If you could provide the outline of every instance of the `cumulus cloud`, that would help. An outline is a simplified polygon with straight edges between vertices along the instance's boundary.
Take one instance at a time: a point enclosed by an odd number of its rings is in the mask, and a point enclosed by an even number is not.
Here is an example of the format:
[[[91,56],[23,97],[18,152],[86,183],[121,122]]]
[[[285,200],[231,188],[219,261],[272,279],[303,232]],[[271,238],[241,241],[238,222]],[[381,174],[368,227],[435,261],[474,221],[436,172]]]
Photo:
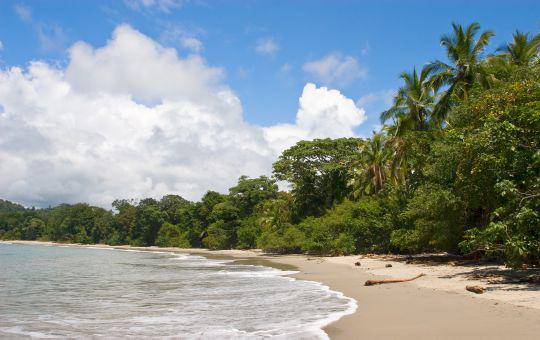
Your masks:
[[[356,105],[352,100],[346,97],[337,90],[333,90],[326,87],[317,88],[315,84],[307,83],[304,88],[301,96],[299,100],[299,109],[296,116],[296,120],[295,124],[282,124],[264,128],[265,137],[269,142],[271,147],[277,152],[293,145],[298,141],[304,139],[327,138],[350,137],[355,135],[354,130],[359,125],[364,122],[366,118],[364,110]]]
[[[264,127],[248,124],[244,119],[240,100],[224,82],[222,69],[209,66],[200,56],[180,57],[174,49],[166,48],[128,26],[118,26],[105,46],[96,48],[80,41],[70,48],[66,68],[38,61],[31,62],[27,68],[14,67],[0,71],[0,190],[2,197],[29,205],[43,206],[84,201],[107,207],[116,198],[159,197],[168,193],[177,193],[189,199],[198,199],[208,189],[224,191],[236,182],[239,175],[257,176],[270,173],[272,163],[280,151],[302,138],[335,137],[355,134],[352,129],[363,121],[363,111],[338,91],[306,85],[299,104],[296,123]]]
[[[361,66],[356,58],[349,56],[344,56],[338,53],[332,53],[320,59],[307,62],[303,65],[303,70],[310,76],[326,85],[346,86],[356,80],[366,76],[367,74],[367,69]]]
[[[66,79],[73,88],[79,91],[87,93],[103,93],[131,95],[137,101],[156,103],[164,99],[175,100],[214,100],[207,97],[210,88],[220,88],[224,72],[220,69],[207,66],[201,57],[191,55],[185,59],[179,58],[174,49],[165,48],[128,26],[120,26],[114,32],[112,38],[105,47],[95,49],[83,42],[76,43],[69,51],[70,61],[65,74]]]
[[[257,41],[255,48],[255,51],[260,54],[265,55],[272,55],[276,53],[279,49],[279,45],[277,44],[273,38],[262,38]]]

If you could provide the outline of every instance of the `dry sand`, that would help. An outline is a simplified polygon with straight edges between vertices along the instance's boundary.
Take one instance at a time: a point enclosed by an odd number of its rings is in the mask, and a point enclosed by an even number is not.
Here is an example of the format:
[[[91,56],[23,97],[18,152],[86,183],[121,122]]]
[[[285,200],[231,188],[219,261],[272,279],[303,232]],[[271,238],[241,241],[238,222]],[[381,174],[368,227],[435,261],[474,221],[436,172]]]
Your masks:
[[[257,251],[246,251],[234,250],[214,251],[195,249],[142,247],[134,249],[185,252],[213,257],[227,256],[246,261],[276,266],[285,265],[296,267],[299,272],[294,278],[320,282],[357,300],[358,308],[355,313],[344,317],[324,328],[332,339],[538,339],[540,334],[540,286],[536,284],[502,284],[495,281],[509,270],[501,266],[486,266],[474,265],[464,266],[409,264],[397,261],[389,261],[382,258],[369,258],[357,256],[332,257],[282,256],[269,256]],[[377,286],[363,286],[366,279],[383,278],[403,278],[415,276],[420,273],[427,275],[411,282],[386,284]],[[473,284],[487,287],[486,293],[478,295],[465,291],[464,286]],[[362,264],[359,268],[353,264],[358,261]],[[488,278],[478,278],[488,273]],[[389,263],[393,264],[391,268],[385,267]],[[127,245],[117,248],[132,248]],[[20,243],[33,243],[28,241]]]

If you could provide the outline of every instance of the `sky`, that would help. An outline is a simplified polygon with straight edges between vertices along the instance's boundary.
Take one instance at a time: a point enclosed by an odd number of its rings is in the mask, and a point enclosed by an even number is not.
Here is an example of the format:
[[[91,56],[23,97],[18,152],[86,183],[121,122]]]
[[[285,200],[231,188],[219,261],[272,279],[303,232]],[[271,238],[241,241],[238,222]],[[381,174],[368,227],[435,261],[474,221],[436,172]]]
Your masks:
[[[490,53],[510,39],[515,29],[537,33],[540,27],[540,2],[536,1],[300,1],[216,0],[18,1],[2,0],[0,4],[0,197],[31,206],[45,207],[62,203],[86,202],[106,207],[116,198],[160,197],[171,192],[196,201],[208,189],[224,192],[243,174],[253,177],[271,174],[271,165],[283,150],[302,139],[349,137],[367,137],[380,127],[379,113],[390,106],[393,95],[400,85],[399,73],[445,57],[438,38],[450,30],[452,22],[467,24],[476,21],[496,33],[486,53]]]

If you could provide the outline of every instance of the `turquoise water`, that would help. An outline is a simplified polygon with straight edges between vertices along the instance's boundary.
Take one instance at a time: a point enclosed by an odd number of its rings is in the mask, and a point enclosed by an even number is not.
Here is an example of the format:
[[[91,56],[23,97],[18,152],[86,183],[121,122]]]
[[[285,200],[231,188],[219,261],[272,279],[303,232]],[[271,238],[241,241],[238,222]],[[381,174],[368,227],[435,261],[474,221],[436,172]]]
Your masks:
[[[0,244],[0,336],[69,337],[154,337],[179,336],[187,338],[210,339],[264,338],[268,337],[308,339],[327,337],[320,327],[357,308],[354,301],[315,282],[296,280],[283,276],[286,272],[266,267],[237,264],[227,260],[213,260],[195,255],[36,245],[5,244]]]

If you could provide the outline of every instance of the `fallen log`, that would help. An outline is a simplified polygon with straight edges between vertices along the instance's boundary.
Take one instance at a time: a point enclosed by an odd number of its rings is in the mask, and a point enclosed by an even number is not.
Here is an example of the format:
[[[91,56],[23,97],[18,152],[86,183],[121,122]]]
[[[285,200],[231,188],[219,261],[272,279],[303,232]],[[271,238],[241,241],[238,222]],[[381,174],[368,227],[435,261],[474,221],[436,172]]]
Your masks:
[[[427,274],[422,273],[414,277],[405,279],[390,279],[372,280],[368,280],[365,282],[365,286],[370,286],[379,284],[392,283],[406,282],[411,281],[426,275]]]

